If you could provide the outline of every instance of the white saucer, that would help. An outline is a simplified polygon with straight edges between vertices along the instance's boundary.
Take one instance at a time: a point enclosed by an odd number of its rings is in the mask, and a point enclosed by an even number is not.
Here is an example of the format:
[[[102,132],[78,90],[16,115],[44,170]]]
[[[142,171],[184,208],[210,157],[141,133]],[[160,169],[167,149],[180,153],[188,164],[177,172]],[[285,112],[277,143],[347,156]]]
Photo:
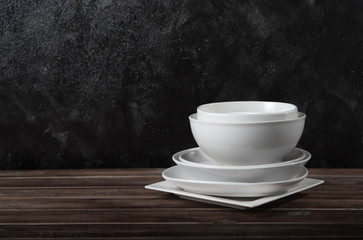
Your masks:
[[[308,189],[321,184],[324,182],[323,180],[306,178],[293,187],[289,188],[287,191],[282,194],[268,196],[264,197],[248,198],[238,198],[218,197],[205,195],[194,193],[188,192],[165,181],[160,182],[145,186],[146,189],[154,190],[159,191],[175,194],[182,198],[191,200],[213,204],[229,207],[240,209],[246,209],[256,207],[276,200]]]
[[[270,182],[259,182],[253,183],[235,182],[207,181],[203,181],[196,179],[192,179],[188,176],[185,173],[179,166],[174,166],[163,171],[162,175],[164,179],[174,185],[182,188],[187,191],[197,193],[208,195],[218,196],[239,197],[258,197],[271,195],[275,194],[279,194],[286,191],[304,179],[305,179],[308,174],[308,170],[304,167],[301,167],[300,173],[294,178],[286,180]]]
[[[290,153],[280,161],[275,163],[265,164],[254,165],[242,166],[236,166],[222,165],[218,163],[209,157],[198,147],[194,148],[192,148],[181,151],[177,153],[180,161],[185,163],[201,165],[216,166],[240,167],[264,167],[274,165],[283,164],[287,164],[292,162],[299,161],[305,158],[307,154],[305,150],[298,148],[294,148],[292,152]]]

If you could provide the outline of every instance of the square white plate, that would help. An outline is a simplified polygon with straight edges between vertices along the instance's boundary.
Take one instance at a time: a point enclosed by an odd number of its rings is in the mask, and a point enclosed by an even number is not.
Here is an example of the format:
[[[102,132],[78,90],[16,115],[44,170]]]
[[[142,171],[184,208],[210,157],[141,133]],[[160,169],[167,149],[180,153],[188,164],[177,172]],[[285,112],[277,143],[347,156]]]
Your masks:
[[[262,197],[221,197],[211,196],[200,194],[188,192],[167,182],[168,181],[163,181],[145,186],[146,189],[172,193],[182,198],[196,201],[219,205],[229,207],[240,209],[246,209],[256,207],[276,200],[308,189],[321,184],[324,182],[323,180],[306,178],[295,186],[289,189],[285,192],[281,194],[274,195]]]

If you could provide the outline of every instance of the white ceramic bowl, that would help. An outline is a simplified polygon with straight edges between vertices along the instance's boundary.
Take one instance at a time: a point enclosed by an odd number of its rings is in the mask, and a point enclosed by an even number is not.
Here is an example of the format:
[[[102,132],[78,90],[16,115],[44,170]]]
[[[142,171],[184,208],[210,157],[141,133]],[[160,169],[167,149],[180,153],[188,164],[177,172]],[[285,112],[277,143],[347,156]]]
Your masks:
[[[297,118],[298,114],[297,106],[289,103],[275,102],[253,101],[236,101],[234,102],[222,102],[212,103],[201,105],[197,108],[197,118],[202,121],[215,122],[221,122],[225,123],[229,122],[234,123],[257,122],[266,121],[271,121],[291,119]]]
[[[291,152],[298,142],[302,134],[304,127],[306,114],[300,112],[296,119],[267,122],[245,123],[215,123],[198,120],[195,113],[189,116],[192,133],[196,142],[203,152],[215,161],[223,165],[233,165],[237,166],[252,165],[267,164],[279,162],[285,156]]]
[[[296,148],[280,162],[273,164],[269,164],[249,166],[224,166],[215,164],[205,157],[199,148],[192,148],[177,153],[173,155],[172,159],[180,168],[184,172],[185,176],[191,179],[196,179],[206,181],[212,181],[210,180],[218,181],[241,182],[253,183],[254,182],[261,182],[280,181],[295,178],[299,175],[303,166],[310,160],[311,154],[303,149]]]
[[[280,193],[285,192],[300,182],[305,179],[308,174],[308,170],[304,167],[301,168],[296,178],[279,181],[262,182],[252,183],[231,182],[217,181],[207,181],[199,180],[199,178],[193,179],[185,175],[185,172],[181,170],[179,166],[174,166],[163,171],[162,175],[165,180],[169,183],[173,185],[181,188],[187,191],[197,193],[209,195],[219,196],[238,197],[255,197],[266,196]]]

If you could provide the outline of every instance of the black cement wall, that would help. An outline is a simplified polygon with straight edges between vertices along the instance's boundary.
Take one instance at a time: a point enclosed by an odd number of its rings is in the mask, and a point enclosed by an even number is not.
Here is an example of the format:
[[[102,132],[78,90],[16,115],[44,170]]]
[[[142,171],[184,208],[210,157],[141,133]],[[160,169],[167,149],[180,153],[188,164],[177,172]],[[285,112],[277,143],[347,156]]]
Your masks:
[[[264,1],[260,0],[240,1],[205,0],[161,1],[122,1],[102,0],[94,1],[54,0],[42,1],[2,0],[0,6],[0,169],[135,167],[166,167],[172,165],[171,155],[177,151],[196,146],[189,127],[188,115],[194,113],[198,105],[209,102],[235,100],[264,100],[289,102],[297,105],[299,110],[307,114],[306,127],[299,146],[314,154],[308,167],[363,167],[362,139],[363,135],[363,99],[362,94],[363,66],[363,2],[359,0],[341,1],[319,0],[291,1]]]

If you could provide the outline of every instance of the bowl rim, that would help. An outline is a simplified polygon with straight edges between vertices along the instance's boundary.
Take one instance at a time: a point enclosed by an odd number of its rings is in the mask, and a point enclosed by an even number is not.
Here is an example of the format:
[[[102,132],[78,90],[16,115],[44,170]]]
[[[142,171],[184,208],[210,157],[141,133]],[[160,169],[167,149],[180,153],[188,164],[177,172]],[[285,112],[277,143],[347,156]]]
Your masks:
[[[200,112],[207,115],[216,116],[220,116],[237,115],[235,114],[242,115],[254,115],[258,116],[263,115],[284,115],[292,113],[298,112],[298,110],[297,106],[291,103],[282,102],[268,101],[225,101],[221,102],[216,102],[203,104],[198,106],[197,108],[197,112]],[[238,112],[228,113],[214,112],[208,111],[208,109],[203,109],[205,108],[212,105],[234,104],[249,104],[247,103],[252,104],[275,104],[286,105],[290,107],[290,109],[282,111],[270,112]]]
[[[262,124],[281,123],[290,122],[294,121],[298,121],[302,120],[306,118],[306,114],[302,112],[298,112],[298,116],[296,118],[290,119],[275,120],[263,121],[242,122],[229,122],[211,121],[201,120],[197,118],[197,113],[190,114],[188,118],[192,122],[207,124],[220,125],[257,125]]]

